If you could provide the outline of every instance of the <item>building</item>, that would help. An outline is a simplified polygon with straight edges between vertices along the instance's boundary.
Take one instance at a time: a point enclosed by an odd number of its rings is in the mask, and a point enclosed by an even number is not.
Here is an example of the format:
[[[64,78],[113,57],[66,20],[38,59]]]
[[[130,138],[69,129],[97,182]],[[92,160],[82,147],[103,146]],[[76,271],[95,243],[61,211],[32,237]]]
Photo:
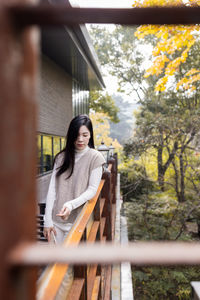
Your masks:
[[[39,92],[38,98],[39,102],[38,129],[37,139],[38,153],[38,164],[37,168],[38,176],[38,199],[39,203],[44,203],[51,174],[54,156],[64,147],[66,133],[70,120],[75,116],[82,113],[88,114],[89,110],[89,91],[93,89],[100,89],[105,87],[100,71],[100,66],[85,25],[76,25],[76,27],[68,28],[65,26],[53,29],[42,29],[41,34],[41,50],[40,69]],[[65,5],[70,5],[67,0]],[[57,0],[53,2],[57,4]]]

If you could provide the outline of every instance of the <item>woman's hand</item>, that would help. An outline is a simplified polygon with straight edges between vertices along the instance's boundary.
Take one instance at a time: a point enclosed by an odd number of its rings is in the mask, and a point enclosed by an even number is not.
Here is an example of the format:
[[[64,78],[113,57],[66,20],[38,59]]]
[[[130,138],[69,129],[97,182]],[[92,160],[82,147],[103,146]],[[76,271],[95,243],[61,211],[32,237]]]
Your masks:
[[[51,240],[51,232],[52,230],[55,235],[56,237],[56,231],[54,227],[44,227],[44,228],[43,232],[44,236],[48,241],[49,243]]]
[[[68,216],[69,218],[70,212],[70,211],[67,207],[63,206],[63,207],[59,213],[57,214],[56,215],[56,216],[60,216],[63,220],[67,220]]]

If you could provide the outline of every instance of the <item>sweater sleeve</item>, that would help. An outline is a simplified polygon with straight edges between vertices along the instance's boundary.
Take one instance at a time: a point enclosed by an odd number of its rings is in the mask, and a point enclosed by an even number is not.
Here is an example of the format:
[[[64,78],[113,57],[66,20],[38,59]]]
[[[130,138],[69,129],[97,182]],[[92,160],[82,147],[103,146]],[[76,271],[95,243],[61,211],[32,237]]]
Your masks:
[[[44,227],[53,227],[52,214],[52,213],[54,202],[56,198],[56,164],[54,164],[54,166],[51,177],[48,191],[46,201],[45,215],[44,220]]]
[[[96,193],[101,180],[102,174],[102,166],[101,166],[92,170],[89,180],[89,183],[88,187],[85,192],[84,192],[78,197],[72,200],[65,203],[63,207],[67,207],[70,211],[77,208],[86,202],[94,197]]]

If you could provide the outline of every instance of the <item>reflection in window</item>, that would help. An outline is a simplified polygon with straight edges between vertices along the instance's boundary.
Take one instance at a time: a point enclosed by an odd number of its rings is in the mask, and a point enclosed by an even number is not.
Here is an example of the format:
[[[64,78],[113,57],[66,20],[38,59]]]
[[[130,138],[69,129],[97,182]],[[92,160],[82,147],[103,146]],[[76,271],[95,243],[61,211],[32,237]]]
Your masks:
[[[43,136],[43,172],[46,172],[52,169],[53,154],[52,153],[52,137],[50,136]]]
[[[43,136],[39,135],[37,137],[37,151],[38,155],[37,160],[37,172],[39,175],[42,171],[42,137]]]
[[[89,92],[86,90],[74,79],[73,81],[72,94],[73,111],[73,115],[75,116],[79,114],[88,114],[89,112]]]
[[[65,138],[61,138],[61,150],[64,149],[65,145]]]
[[[54,158],[58,152],[60,152],[61,147],[60,146],[60,138],[58,137],[54,137],[53,140],[53,152]]]

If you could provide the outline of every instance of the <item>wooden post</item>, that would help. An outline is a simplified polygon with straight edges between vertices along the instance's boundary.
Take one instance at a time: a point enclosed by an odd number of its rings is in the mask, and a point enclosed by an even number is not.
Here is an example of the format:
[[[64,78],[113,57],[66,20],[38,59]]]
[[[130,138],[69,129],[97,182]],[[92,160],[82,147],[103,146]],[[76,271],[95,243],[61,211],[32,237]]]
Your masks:
[[[80,278],[78,279],[84,279],[84,282],[81,294],[79,299],[82,300],[87,300],[87,265],[83,265],[79,266],[74,266],[74,279]],[[84,242],[86,242],[86,228],[85,228],[81,241]]]
[[[105,171],[102,178],[106,180],[105,181],[102,191],[102,197],[106,198],[105,199],[105,203],[103,212],[103,216],[107,217],[106,218],[105,231],[107,240],[111,240],[112,238],[112,230],[111,217],[112,211],[111,192],[111,188],[110,190],[111,184],[111,174],[109,171]]]
[[[116,203],[116,176],[117,172],[116,167],[116,162],[115,158],[110,158],[108,162],[110,164],[112,164],[111,175],[111,189],[112,203]]]
[[[100,195],[96,203],[94,210],[94,221],[98,221],[99,222],[99,226],[96,237],[96,241],[100,241],[101,239],[101,235],[100,220],[101,222],[100,217],[100,206],[101,192]]]
[[[16,269],[10,270],[7,263],[7,256],[10,250],[17,244],[23,241],[35,241],[36,237],[36,221],[35,217],[36,207],[36,186],[35,182],[36,172],[36,145],[35,141],[36,133],[36,88],[37,56],[39,35],[36,29],[16,30],[8,16],[5,12],[5,6],[12,2],[12,4],[33,2],[34,1],[16,0],[12,1],[8,0],[1,0],[0,5],[0,80],[1,84],[0,93],[0,138],[1,142],[0,153],[1,160],[0,177],[1,186],[0,191],[0,210],[1,214],[0,221],[0,226],[1,230],[0,237],[0,299],[4,299],[8,300],[15,299],[35,299],[35,285],[36,277],[35,271]],[[23,283],[19,280],[23,277]]]

